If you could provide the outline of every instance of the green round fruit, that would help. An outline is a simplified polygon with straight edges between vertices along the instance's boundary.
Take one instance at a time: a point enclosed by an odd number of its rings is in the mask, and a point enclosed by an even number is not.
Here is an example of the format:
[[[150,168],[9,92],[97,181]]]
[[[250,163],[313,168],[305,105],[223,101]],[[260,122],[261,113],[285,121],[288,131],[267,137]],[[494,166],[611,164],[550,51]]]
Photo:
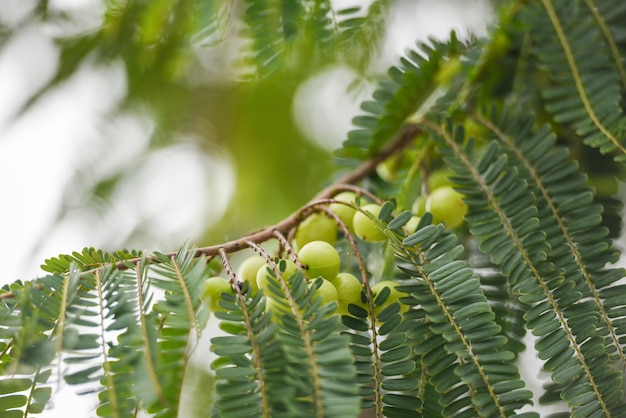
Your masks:
[[[366,307],[361,300],[361,296],[362,284],[357,277],[350,273],[344,272],[340,272],[331,282],[337,291],[338,297],[338,307],[337,312],[342,315],[349,315],[348,306],[350,304],[359,305],[357,306]]]
[[[461,225],[464,221],[464,217],[467,212],[467,205],[463,202],[461,194],[456,191],[450,186],[442,186],[432,191],[426,201],[426,210],[432,214],[434,223],[443,223],[448,228],[453,229]]]
[[[321,213],[316,212],[307,217],[303,222],[299,224],[294,237],[295,247],[301,248],[308,243],[314,241],[324,241],[330,244],[334,244],[337,237],[337,226],[336,221]]]
[[[412,234],[416,229],[419,223],[421,218],[419,216],[413,215],[405,225],[405,229],[407,230],[409,234]]]
[[[427,182],[428,190],[431,192],[441,187],[446,186],[451,186],[452,184],[450,178],[453,174],[453,172],[447,169],[439,169],[432,172],[428,177]]]
[[[388,159],[376,165],[376,172],[381,179],[387,182],[392,182],[396,178],[395,167],[396,161],[393,159]]]
[[[238,279],[243,282],[247,282],[249,291],[254,294],[258,291],[257,278],[257,274],[260,268],[266,264],[266,260],[262,256],[258,255],[252,255],[242,261],[238,268],[237,275]]]
[[[465,138],[486,138],[489,134],[489,130],[483,125],[479,123],[474,119],[468,117],[463,124],[465,132]]]
[[[375,168],[376,172],[381,179],[386,182],[392,182],[398,180],[413,163],[418,155],[408,150],[400,154],[393,155],[387,158],[383,161],[377,164]]]
[[[371,219],[365,212],[368,212],[375,217],[377,217],[381,209],[380,205],[371,203],[373,204],[367,204],[361,207],[361,210],[356,212],[353,219],[353,226],[355,234],[364,241],[373,242],[379,242],[387,239],[385,233],[379,229],[375,221]]]
[[[327,280],[334,278],[339,273],[340,267],[340,258],[336,249],[330,244],[324,241],[313,241],[308,243],[299,250],[298,254],[298,258],[305,267],[305,274],[310,279],[314,279],[320,276]]]
[[[269,289],[269,276],[276,276],[269,264],[264,264],[258,271],[256,277],[256,282],[258,289],[262,290],[265,296],[274,297],[274,293]],[[288,259],[280,259],[277,265],[284,280],[288,280],[296,271],[297,267],[294,262]]]
[[[415,200],[413,204],[411,209],[413,213],[414,213],[418,216],[420,216],[424,214],[426,210],[425,208],[426,200],[426,195],[419,195]]]
[[[388,297],[383,304],[379,305],[374,308],[374,313],[376,316],[386,308],[392,304],[397,302],[400,303],[399,299],[405,295],[395,288],[400,284],[396,282],[391,280],[384,280],[379,282],[378,282],[372,286],[372,291],[375,298],[378,293],[383,290],[383,288],[387,287],[390,289],[390,293]],[[409,307],[406,305],[400,304],[400,313],[408,311]]]
[[[218,276],[210,277],[205,280],[203,287],[202,299],[209,304],[210,309],[213,311],[225,311],[219,304],[219,302],[222,298],[222,293],[234,293],[233,289],[229,281],[222,277]]]
[[[336,214],[346,226],[350,232],[353,232],[353,224],[352,226],[353,219],[356,209],[348,205],[340,203],[331,203],[329,206],[329,210]],[[350,203],[355,203],[357,197],[355,193],[350,191],[346,191],[338,194],[333,197],[333,199],[338,201]]]
[[[319,288],[315,290],[322,299],[322,304],[325,305],[329,303],[334,301],[338,301],[339,298],[338,293],[335,287],[331,282],[327,280],[323,280]],[[312,281],[309,284],[309,286],[316,282]]]
[[[285,299],[270,298],[266,298],[265,303],[265,308],[266,312],[280,313],[284,313],[291,312],[291,308],[288,301]]]

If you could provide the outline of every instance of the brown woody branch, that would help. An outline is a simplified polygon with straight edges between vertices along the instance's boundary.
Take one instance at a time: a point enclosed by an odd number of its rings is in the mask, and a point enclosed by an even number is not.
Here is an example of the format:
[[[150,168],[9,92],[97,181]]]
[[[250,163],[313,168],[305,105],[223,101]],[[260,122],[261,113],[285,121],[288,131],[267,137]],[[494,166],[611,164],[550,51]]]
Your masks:
[[[319,206],[328,204],[332,202],[332,197],[342,191],[350,190],[368,197],[375,201],[380,200],[375,196],[354,184],[368,176],[376,169],[377,165],[389,157],[402,151],[421,130],[416,124],[405,125],[394,141],[385,148],[355,169],[347,173],[332,184],[320,191],[313,199],[286,218],[275,225],[269,226],[240,238],[219,244],[198,248],[194,257],[208,256],[214,257],[224,253],[233,253],[250,247],[250,242],[258,244],[275,238],[276,234],[287,235],[289,231],[296,227]],[[115,263],[115,268],[119,270],[126,270],[141,260],[137,258],[122,261]],[[160,263],[159,259],[154,256],[149,256],[145,258],[145,263]],[[0,294],[0,300],[13,297],[13,293],[11,291]],[[172,252],[163,254],[168,258],[175,256],[177,252]]]

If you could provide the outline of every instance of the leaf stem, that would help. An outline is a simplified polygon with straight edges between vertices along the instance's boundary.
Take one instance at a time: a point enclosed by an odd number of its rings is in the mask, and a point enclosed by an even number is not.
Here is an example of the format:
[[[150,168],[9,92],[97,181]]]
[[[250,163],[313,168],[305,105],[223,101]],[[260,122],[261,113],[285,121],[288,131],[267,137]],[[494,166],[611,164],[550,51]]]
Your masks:
[[[99,325],[102,339],[101,350],[103,369],[106,381],[106,389],[109,394],[109,401],[111,406],[111,410],[114,417],[119,417],[119,405],[116,392],[116,386],[112,374],[110,362],[107,351],[107,346],[105,336],[106,331],[105,322],[106,317],[105,312],[105,302],[104,289],[102,281],[102,275],[100,270],[96,270],[94,276],[96,283],[96,287],[98,298],[99,316]],[[64,284],[64,288],[69,281],[69,279],[67,279]],[[63,329],[61,326],[61,333]]]
[[[170,405],[160,385],[152,355],[152,349],[148,332],[148,325],[144,311],[146,307],[144,303],[144,297],[143,280],[142,275],[144,271],[143,266],[150,264],[147,260],[144,263],[140,260],[135,263],[136,270],[137,302],[140,312],[139,317],[141,326],[142,340],[144,345],[145,365],[153,387],[158,397],[163,405]]]
[[[228,259],[226,251],[222,249],[219,252],[222,262],[227,272],[231,284],[235,292],[238,303],[241,309],[245,324],[245,327],[252,353],[251,359],[257,375],[262,406],[261,405],[262,417],[267,418],[271,417],[271,411],[265,373],[261,360],[261,348],[257,341],[257,337],[254,331],[253,320],[251,316],[243,293],[241,289],[237,284],[235,274]]]

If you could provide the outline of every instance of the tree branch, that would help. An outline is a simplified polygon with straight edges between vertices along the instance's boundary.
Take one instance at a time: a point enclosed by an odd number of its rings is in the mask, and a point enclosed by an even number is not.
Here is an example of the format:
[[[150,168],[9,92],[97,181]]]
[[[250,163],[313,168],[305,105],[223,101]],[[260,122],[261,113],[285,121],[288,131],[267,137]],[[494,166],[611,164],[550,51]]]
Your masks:
[[[381,162],[393,155],[401,152],[421,130],[415,123],[403,127],[400,133],[387,147],[355,169],[349,172],[321,191],[309,202],[283,220],[274,225],[269,226],[234,240],[219,244],[196,249],[195,257],[208,256],[217,256],[223,252],[232,253],[250,247],[250,242],[258,244],[275,238],[276,233],[287,235],[289,231],[296,227],[314,211],[317,206],[326,205],[333,202],[332,198],[339,192],[349,190],[365,195],[377,202],[377,197],[354,184],[371,174]],[[126,270],[142,259],[136,258],[115,263],[115,268],[119,270]],[[158,258],[153,256],[148,256],[144,261],[149,264],[160,262]],[[0,300],[14,297],[13,292],[9,291],[0,294]],[[163,254],[169,258],[176,256],[176,251]],[[93,269],[86,272],[92,272],[97,269]]]

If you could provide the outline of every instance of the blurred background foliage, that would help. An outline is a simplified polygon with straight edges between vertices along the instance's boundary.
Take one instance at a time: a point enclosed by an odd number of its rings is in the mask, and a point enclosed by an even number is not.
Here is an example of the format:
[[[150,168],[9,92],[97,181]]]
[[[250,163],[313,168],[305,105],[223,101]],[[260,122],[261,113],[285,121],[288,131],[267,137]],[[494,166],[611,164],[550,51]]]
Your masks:
[[[33,29],[53,42],[56,63],[24,97],[13,120],[18,120],[58,88],[71,82],[84,68],[117,69],[110,77],[120,77],[122,86],[121,98],[103,96],[101,100],[114,102],[97,123],[100,132],[98,146],[89,145],[91,152],[80,152],[80,157],[66,159],[73,173],[63,186],[62,199],[51,222],[31,249],[33,259],[54,254],[38,255],[50,230],[72,219],[85,218],[84,224],[92,228],[95,221],[121,233],[104,238],[92,233],[91,240],[80,244],[114,250],[121,245],[125,247],[167,250],[190,237],[200,245],[217,243],[280,220],[315,195],[333,177],[333,149],[340,146],[352,114],[397,56],[390,54],[403,46],[391,37],[401,28],[392,18],[417,8],[442,8],[433,1],[410,2],[385,0],[362,2],[338,1],[312,1],[307,3],[284,0],[113,0],[105,1],[32,0],[4,2],[0,16],[0,46],[7,47],[20,32]],[[210,156],[203,170],[195,171],[184,166],[167,171],[156,185],[140,179],[129,186],[129,178],[137,177],[146,156],[184,143],[189,151]],[[200,212],[136,213],[120,223],[120,211],[114,201],[125,198],[124,190],[143,196],[149,194],[203,208]],[[488,1],[444,1],[454,17],[439,29],[447,35],[459,16],[477,15],[475,29],[484,31],[493,6]],[[325,97],[315,102],[303,93],[303,87],[319,74],[326,74]],[[179,216],[195,217],[177,231],[160,228],[154,217]],[[185,170],[189,176],[202,177],[184,196],[170,192],[188,181],[176,170]],[[125,128],[110,129],[126,117],[134,120],[134,136]],[[404,34],[409,46],[415,46],[415,27]],[[344,125],[324,116],[339,111]],[[320,84],[309,86],[309,92],[322,93]],[[34,49],[21,51],[25,55],[39,53]],[[139,193],[137,187],[147,187],[151,191]]]

